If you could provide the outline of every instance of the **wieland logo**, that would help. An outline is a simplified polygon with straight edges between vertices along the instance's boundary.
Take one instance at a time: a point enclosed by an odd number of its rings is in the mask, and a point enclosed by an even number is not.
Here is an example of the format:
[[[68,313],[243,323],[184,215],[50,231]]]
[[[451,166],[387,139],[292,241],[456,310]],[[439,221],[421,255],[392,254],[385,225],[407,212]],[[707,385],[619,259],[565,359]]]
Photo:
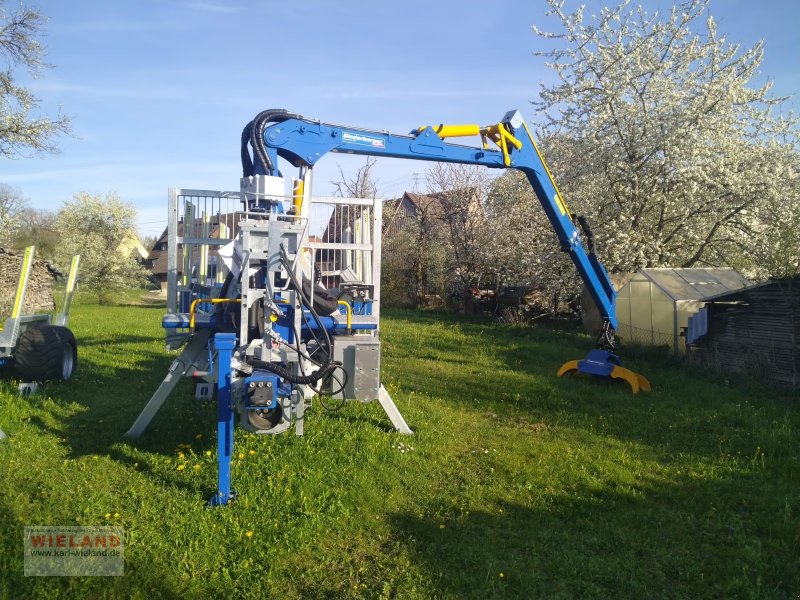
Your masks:
[[[124,530],[120,527],[70,527],[39,526],[25,528],[24,549],[25,553],[24,570],[26,576],[73,576],[77,575],[94,576],[120,576],[124,574]]]

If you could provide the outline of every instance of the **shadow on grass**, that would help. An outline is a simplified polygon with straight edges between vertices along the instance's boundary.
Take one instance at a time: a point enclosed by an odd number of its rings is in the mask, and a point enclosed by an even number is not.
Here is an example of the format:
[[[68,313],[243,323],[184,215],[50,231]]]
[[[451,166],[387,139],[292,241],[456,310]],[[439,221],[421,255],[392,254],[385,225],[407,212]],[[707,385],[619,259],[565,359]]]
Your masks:
[[[707,457],[718,457],[722,444],[726,451],[752,452],[757,445],[778,452],[787,445],[792,428],[777,429],[772,422],[800,422],[798,405],[786,402],[778,390],[729,385],[722,379],[655,350],[635,350],[624,365],[651,378],[653,392],[633,395],[625,382],[588,377],[556,377],[557,368],[568,358],[582,358],[593,344],[589,338],[545,327],[520,327],[494,324],[478,318],[444,313],[394,310],[389,312],[399,329],[393,337],[388,362],[402,393],[421,393],[444,402],[503,415],[510,420],[528,419],[590,430],[652,447],[656,453],[666,458],[684,453]],[[452,340],[425,334],[425,327],[455,328],[461,335]],[[420,373],[420,359],[429,365],[427,373]],[[469,340],[469,348],[459,344],[457,339]],[[412,370],[405,366],[407,360],[416,361]],[[402,344],[404,338],[413,338],[415,343]],[[484,347],[483,359],[474,357]]]
[[[149,336],[125,334],[119,335],[111,335],[103,337],[96,336],[90,337],[82,337],[77,340],[78,344],[79,358],[80,361],[80,350],[82,347],[105,346],[128,344],[145,344],[153,342],[153,338]]]
[[[51,522],[28,521],[21,518],[21,514],[0,495],[0,575],[0,598],[36,598],[59,597],[104,598],[162,598],[168,600],[176,600],[182,596],[174,592],[167,583],[173,574],[157,572],[150,563],[144,564],[131,555],[130,548],[124,557],[124,577],[75,577],[63,576],[31,577],[24,575],[24,526],[52,525],[57,526],[74,524]]]
[[[81,356],[79,370],[66,384],[48,384],[44,391],[49,400],[66,408],[61,417],[58,410],[50,409],[30,417],[30,424],[63,439],[70,459],[94,455],[106,456],[131,467],[138,462],[137,470],[155,478],[162,483],[210,497],[215,490],[195,486],[178,476],[170,477],[151,471],[145,463],[135,456],[138,451],[174,458],[177,446],[190,444],[196,453],[215,449],[213,433],[216,425],[216,403],[193,399],[193,383],[189,380],[181,381],[141,437],[131,439],[124,436],[161,382],[176,354],[170,355],[160,351],[143,352],[139,348],[135,359],[125,355],[127,345],[139,346],[155,341],[151,337],[132,335],[104,336],[81,340],[81,346],[93,349],[88,358]],[[96,353],[106,346],[128,366],[101,364],[96,361]],[[35,396],[29,401],[35,406],[41,399]],[[75,410],[75,403],[82,408]]]
[[[686,482],[674,485],[651,484],[636,495],[605,489],[575,489],[571,497],[559,496],[547,499],[548,511],[496,500],[483,511],[465,513],[459,506],[440,507],[438,517],[423,517],[405,512],[390,517],[396,534],[424,566],[441,597],[472,598],[745,597],[790,598],[800,587],[800,558],[796,555],[789,516],[781,513],[780,500],[762,495],[763,477],[743,477],[728,481]],[[776,520],[783,523],[781,534],[774,531]]]
[[[396,431],[384,414],[383,419],[377,418],[362,414],[353,414],[347,412],[347,405],[340,411],[326,411],[326,418],[343,427],[364,424],[387,433],[393,433]],[[315,410],[325,410],[323,409],[317,409],[315,406]]]

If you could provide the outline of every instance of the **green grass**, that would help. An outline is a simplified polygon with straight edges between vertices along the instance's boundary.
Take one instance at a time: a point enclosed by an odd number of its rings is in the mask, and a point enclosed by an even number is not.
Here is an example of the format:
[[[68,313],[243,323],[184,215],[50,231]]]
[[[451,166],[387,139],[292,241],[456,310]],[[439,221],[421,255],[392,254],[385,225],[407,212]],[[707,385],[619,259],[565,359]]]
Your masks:
[[[654,392],[633,397],[625,386],[590,380],[558,380],[553,375],[562,361],[583,356],[591,343],[585,338],[544,329],[522,329],[429,312],[392,311],[384,316],[383,378],[416,435],[407,438],[392,431],[378,404],[350,404],[333,415],[316,406],[307,417],[305,436],[260,437],[237,430],[233,477],[240,499],[229,508],[204,509],[216,483],[214,404],[195,401],[188,381],[172,397],[145,436],[131,442],[121,438],[165,373],[171,359],[163,350],[159,307],[76,304],[71,323],[80,344],[80,370],[68,384],[48,386],[41,395],[26,400],[15,395],[13,381],[0,382],[0,426],[11,438],[0,444],[0,597],[133,597],[425,598],[646,597],[791,598],[800,593],[800,405],[778,391],[725,384],[725,380],[643,352],[625,362],[651,379]],[[22,544],[24,525],[120,524],[126,529],[125,578],[24,578]]]

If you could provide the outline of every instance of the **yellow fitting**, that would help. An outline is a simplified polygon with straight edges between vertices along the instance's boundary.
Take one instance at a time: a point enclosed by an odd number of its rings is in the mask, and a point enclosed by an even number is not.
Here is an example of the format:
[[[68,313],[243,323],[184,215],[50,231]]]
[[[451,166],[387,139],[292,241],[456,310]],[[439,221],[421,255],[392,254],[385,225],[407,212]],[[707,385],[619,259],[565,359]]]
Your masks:
[[[189,326],[192,331],[195,327],[195,313],[197,305],[203,303],[217,304],[228,303],[240,303],[242,299],[212,298],[197,298],[190,304],[190,321]]]
[[[484,147],[488,146],[485,140],[488,138],[498,146],[502,152],[505,166],[510,166],[511,162],[510,154],[508,146],[510,144],[518,150],[522,148],[522,142],[508,132],[504,125],[501,122],[500,124],[488,126],[481,130],[481,136],[484,141]]]
[[[513,146],[518,150],[522,148],[522,142],[508,132],[505,126],[501,123],[484,127],[474,124],[448,125],[441,124],[437,126],[430,126],[433,131],[442,139],[453,137],[467,137],[480,135],[484,149],[488,149],[487,139],[492,141],[502,152],[505,166],[510,166],[511,162],[509,150],[509,144]],[[427,126],[421,126],[416,131],[417,134],[421,133]]]
[[[34,255],[34,246],[30,246],[26,248],[23,259],[22,270],[18,283],[14,304],[12,310],[11,318],[17,319],[22,308],[23,296],[23,290],[25,283],[26,275]]]
[[[572,216],[555,181],[555,180],[546,163],[535,141],[526,124],[523,121],[523,126],[527,134],[536,153],[543,165],[552,185],[556,192],[554,200],[559,208],[562,216],[568,216],[572,220]]]
[[[476,124],[446,125],[441,124],[439,126],[430,126],[438,136],[443,139],[450,137],[466,137],[479,135],[480,131],[480,126]],[[420,132],[425,129],[425,125],[417,130]]]
[[[295,215],[300,216],[303,202],[304,188],[304,182],[301,178],[293,181],[293,204],[295,211]]]
[[[347,333],[349,334],[351,329],[352,323],[352,308],[348,302],[342,300],[338,300],[337,304],[345,307],[346,311],[346,325]]]

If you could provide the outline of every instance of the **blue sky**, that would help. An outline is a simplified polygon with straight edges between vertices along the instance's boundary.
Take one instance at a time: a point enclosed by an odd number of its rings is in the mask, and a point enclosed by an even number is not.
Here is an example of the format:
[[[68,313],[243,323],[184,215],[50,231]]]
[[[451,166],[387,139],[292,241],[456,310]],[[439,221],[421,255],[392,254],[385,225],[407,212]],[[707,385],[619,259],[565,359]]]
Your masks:
[[[0,181],[20,189],[34,207],[54,210],[79,190],[100,193],[115,190],[138,207],[141,235],[158,235],[166,222],[166,189],[172,187],[237,190],[240,173],[238,142],[243,125],[263,108],[284,108],[321,120],[404,133],[425,123],[496,122],[508,109],[519,108],[530,123],[539,120],[530,104],[549,75],[542,61],[531,54],[543,43],[531,32],[531,25],[547,26],[544,0],[466,0],[386,2],[359,0],[321,1],[168,0],[64,1],[49,0],[35,3],[49,19],[46,28],[47,61],[55,67],[29,83],[41,101],[41,111],[61,109],[73,119],[74,136],[61,139],[62,153],[0,162]],[[800,89],[800,34],[800,3],[796,0],[714,0],[710,10],[728,39],[748,46],[763,38],[767,47],[761,77],[774,79],[776,95],[796,95]],[[378,189],[387,198],[424,183],[425,163],[384,159],[377,164]],[[340,165],[347,174],[365,159],[331,154],[315,168],[315,194],[328,195]],[[644,1],[649,8],[669,6],[667,1]]]

